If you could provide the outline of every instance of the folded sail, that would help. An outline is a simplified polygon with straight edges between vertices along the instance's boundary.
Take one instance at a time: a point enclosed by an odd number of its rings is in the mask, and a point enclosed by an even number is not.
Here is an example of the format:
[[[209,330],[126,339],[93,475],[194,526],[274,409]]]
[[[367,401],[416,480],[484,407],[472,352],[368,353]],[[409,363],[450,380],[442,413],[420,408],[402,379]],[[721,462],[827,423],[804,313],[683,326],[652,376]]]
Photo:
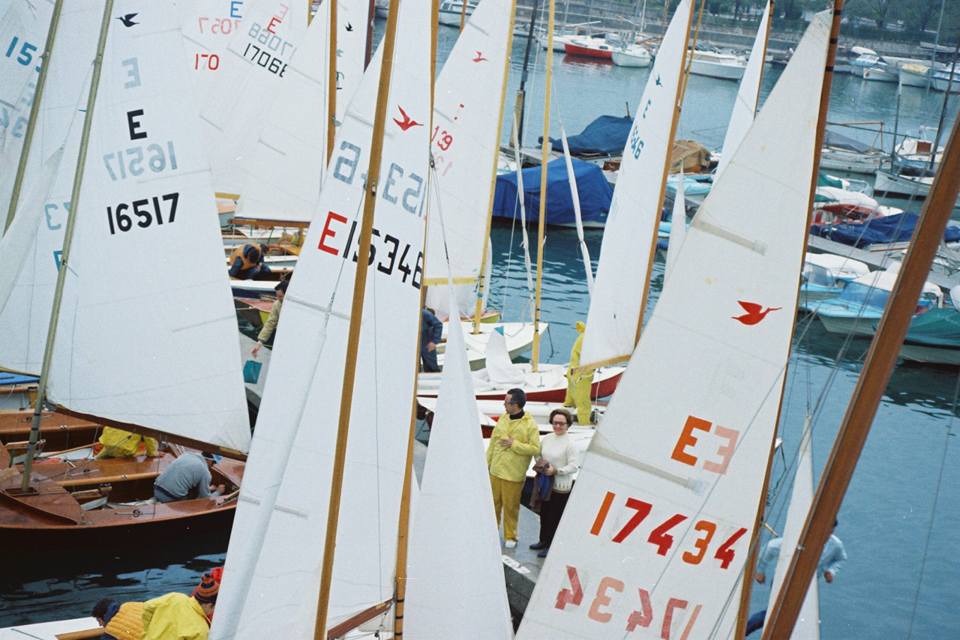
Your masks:
[[[31,220],[18,230],[17,243],[30,242],[30,248],[13,255],[0,248],[0,271],[7,275],[0,284],[0,354],[0,367],[33,375],[40,373],[68,212],[92,67],[103,6],[102,2],[65,3],[47,76],[47,83],[40,108],[17,211]],[[23,208],[38,206],[39,210],[28,211]],[[16,172],[16,160],[9,169]],[[6,211],[6,204],[0,204],[0,211]],[[2,180],[10,175],[4,170]]]
[[[156,429],[175,435],[246,451],[249,441],[249,427],[236,334],[236,321],[225,268],[213,194],[186,68],[169,62],[180,57],[183,45],[170,5],[125,1],[115,4],[115,15],[107,40],[87,156],[50,375],[48,397],[51,402],[77,412]]]
[[[229,545],[225,573],[211,638],[311,637],[315,623],[331,474],[353,292],[356,253],[379,78],[381,50],[366,72],[337,137],[329,174],[285,301],[255,435]],[[374,233],[356,371],[337,550],[330,604],[330,624],[392,597],[398,516],[416,364],[429,138],[429,3],[402,2],[400,9],[375,214]]]
[[[466,290],[458,294],[460,312],[472,315],[490,213],[492,181],[495,160],[499,152],[500,101],[505,83],[505,59],[510,49],[514,3],[503,0],[483,0],[468,19],[437,80],[431,148],[436,165],[436,186],[430,190],[430,219],[428,223],[426,278],[428,285],[428,305],[440,308],[446,307],[447,262],[443,250],[440,215],[449,249],[450,265],[457,288]]]
[[[796,306],[814,154],[814,141],[829,32],[829,15],[816,16],[764,108],[699,211],[672,266],[669,285],[665,287],[588,453],[520,628],[520,638],[574,638],[624,635],[641,638],[730,638],[739,605],[742,574],[763,489],[764,464],[772,447]]]
[[[428,454],[409,538],[410,552],[404,615],[404,632],[412,638],[443,640],[466,636],[493,640],[513,638],[513,632],[505,585],[496,523],[481,434],[476,425],[479,419],[470,369],[467,360],[460,323],[454,322],[449,325],[446,354]],[[457,312],[455,300],[450,296],[447,309],[452,318]]]
[[[666,32],[647,81],[623,154],[620,172],[606,224],[584,337],[581,365],[587,367],[600,363],[626,360],[633,351],[636,341],[642,301],[654,248],[653,241],[659,223],[666,159],[671,147],[672,122],[678,106],[681,74],[691,17],[691,0],[681,0]]]

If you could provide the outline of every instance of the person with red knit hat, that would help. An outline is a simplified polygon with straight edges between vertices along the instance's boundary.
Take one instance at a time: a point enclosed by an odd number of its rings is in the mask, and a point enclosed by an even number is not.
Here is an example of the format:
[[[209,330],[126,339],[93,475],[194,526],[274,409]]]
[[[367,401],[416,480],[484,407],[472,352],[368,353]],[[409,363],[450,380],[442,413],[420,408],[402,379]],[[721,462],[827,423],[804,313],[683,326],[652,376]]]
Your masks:
[[[211,573],[204,573],[199,584],[192,593],[193,598],[199,603],[204,612],[208,621],[212,621],[214,611],[220,583]]]

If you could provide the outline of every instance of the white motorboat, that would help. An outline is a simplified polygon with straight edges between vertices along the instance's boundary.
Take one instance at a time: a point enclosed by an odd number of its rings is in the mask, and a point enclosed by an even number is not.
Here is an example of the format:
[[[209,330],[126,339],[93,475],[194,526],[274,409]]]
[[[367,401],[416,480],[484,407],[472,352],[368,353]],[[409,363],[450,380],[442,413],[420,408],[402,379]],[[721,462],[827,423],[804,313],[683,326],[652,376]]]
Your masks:
[[[949,84],[950,89],[950,93],[960,93],[960,70],[954,73],[951,83],[951,73],[949,68],[938,70],[934,72],[930,80],[932,88],[937,91],[946,92]]]
[[[440,4],[439,11],[439,24],[459,28],[463,14],[463,7],[465,1],[466,3],[466,12],[465,17],[469,17],[473,12],[477,5],[476,0],[445,0]]]
[[[884,63],[879,63],[874,66],[866,67],[861,67],[861,73],[864,80],[880,82],[885,82],[896,83],[899,79],[899,74],[898,70]]]
[[[922,88],[926,88],[930,83],[930,67],[916,63],[907,63],[899,67],[899,81],[902,86],[909,86]]]
[[[880,149],[866,145],[856,140],[827,129],[824,140],[821,158],[821,168],[827,170],[866,174],[873,175],[880,167],[882,162],[887,158],[887,154]]]
[[[639,68],[651,66],[652,57],[648,49],[641,45],[629,45],[621,49],[615,49],[612,54],[613,63],[618,66]]]
[[[721,79],[739,81],[742,77],[746,68],[747,61],[745,57],[731,53],[725,53],[701,50],[697,50],[692,53],[690,72],[694,74]]]

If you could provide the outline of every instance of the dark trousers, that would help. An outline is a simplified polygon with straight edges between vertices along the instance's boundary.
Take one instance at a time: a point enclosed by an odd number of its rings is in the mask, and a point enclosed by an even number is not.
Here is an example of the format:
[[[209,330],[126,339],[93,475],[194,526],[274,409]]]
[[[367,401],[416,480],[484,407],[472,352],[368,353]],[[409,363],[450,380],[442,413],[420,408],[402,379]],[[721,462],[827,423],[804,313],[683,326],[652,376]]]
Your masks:
[[[569,497],[569,493],[562,493],[554,491],[550,494],[550,499],[541,503],[540,518],[540,527],[539,542],[547,546],[551,545],[559,524],[560,520]]]
[[[424,372],[438,372],[441,370],[437,361],[437,350],[429,351],[426,346],[422,346],[420,352],[422,365],[420,369]]]

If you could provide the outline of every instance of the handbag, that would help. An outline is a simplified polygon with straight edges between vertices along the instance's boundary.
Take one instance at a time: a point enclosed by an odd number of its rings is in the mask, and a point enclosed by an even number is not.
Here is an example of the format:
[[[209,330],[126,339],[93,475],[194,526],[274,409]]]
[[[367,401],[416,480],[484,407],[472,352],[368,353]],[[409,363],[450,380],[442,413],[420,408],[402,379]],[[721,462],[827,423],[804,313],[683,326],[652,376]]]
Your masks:
[[[261,362],[254,360],[247,360],[244,365],[243,370],[243,378],[245,383],[251,384],[255,384],[258,382],[262,366]]]

